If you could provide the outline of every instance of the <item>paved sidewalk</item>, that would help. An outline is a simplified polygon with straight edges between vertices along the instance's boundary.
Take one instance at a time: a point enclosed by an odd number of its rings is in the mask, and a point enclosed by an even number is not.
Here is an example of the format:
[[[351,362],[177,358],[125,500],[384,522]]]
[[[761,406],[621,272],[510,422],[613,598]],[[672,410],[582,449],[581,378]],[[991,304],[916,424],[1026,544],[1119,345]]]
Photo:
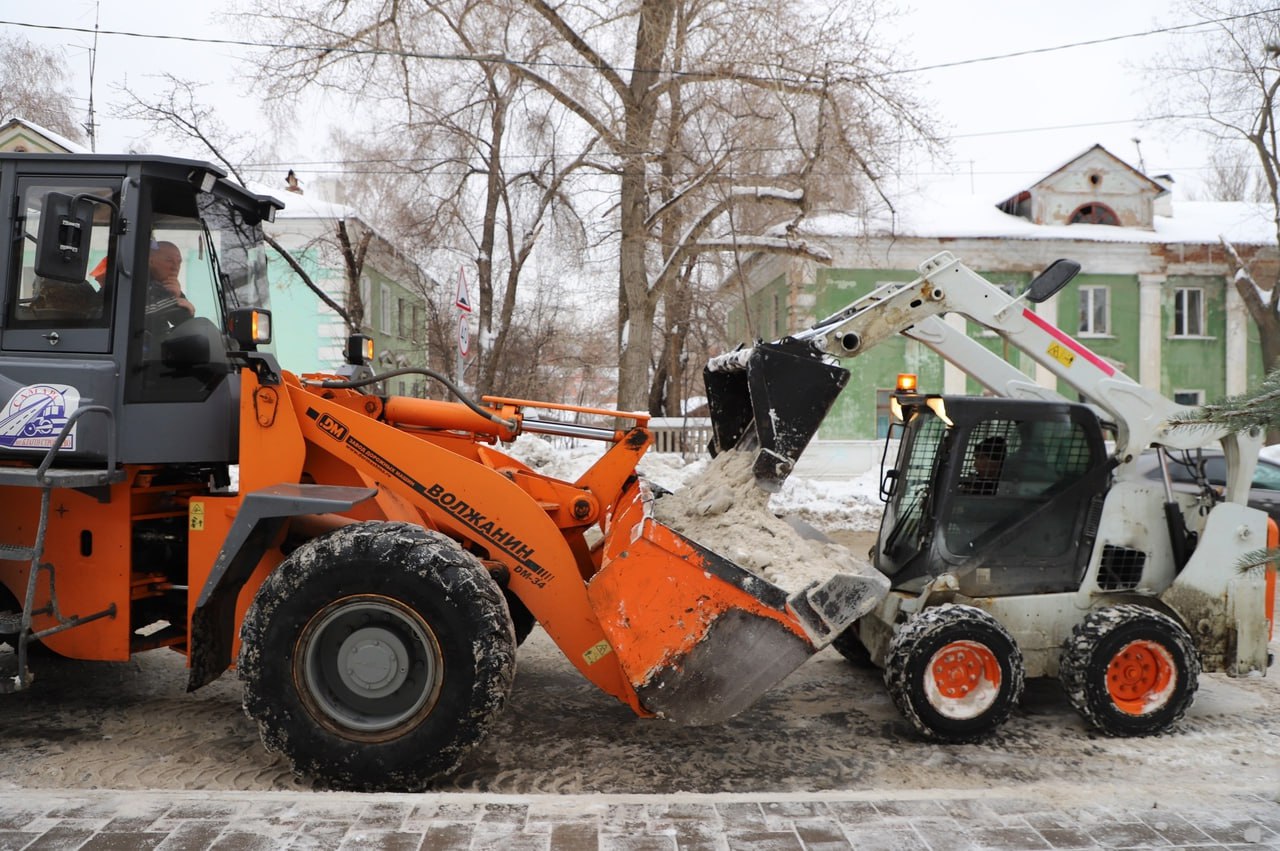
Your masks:
[[[249,851],[260,849],[422,849],[426,851],[703,851],[836,851],[840,849],[919,849],[957,851],[963,849],[1280,848],[1280,803],[1259,795],[1226,795],[1168,809],[1132,790],[1082,789],[1079,801],[1069,804],[1012,792],[831,793],[760,795],[496,795],[453,793],[374,795],[280,792],[0,791],[0,849],[126,851],[135,849]]]

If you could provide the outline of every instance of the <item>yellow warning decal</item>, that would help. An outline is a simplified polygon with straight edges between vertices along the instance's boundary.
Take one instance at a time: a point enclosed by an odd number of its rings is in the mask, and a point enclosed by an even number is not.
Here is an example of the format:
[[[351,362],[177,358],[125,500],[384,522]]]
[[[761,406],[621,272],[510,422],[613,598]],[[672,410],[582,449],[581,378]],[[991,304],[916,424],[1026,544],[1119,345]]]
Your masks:
[[[203,531],[205,527],[205,506],[203,502],[196,502],[194,501],[189,504],[189,529],[192,531]]]
[[[1070,349],[1056,342],[1049,344],[1047,353],[1065,367],[1070,367],[1076,356]]]
[[[583,653],[583,657],[587,664],[592,665],[613,651],[610,645],[606,640],[602,640],[590,648]]]

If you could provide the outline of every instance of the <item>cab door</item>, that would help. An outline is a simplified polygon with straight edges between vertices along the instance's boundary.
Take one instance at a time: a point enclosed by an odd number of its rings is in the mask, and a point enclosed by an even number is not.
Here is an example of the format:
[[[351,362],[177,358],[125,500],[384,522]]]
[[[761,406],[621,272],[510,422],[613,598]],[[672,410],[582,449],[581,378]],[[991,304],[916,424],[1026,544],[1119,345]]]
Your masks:
[[[115,268],[119,261],[113,232],[122,198],[123,180],[119,177],[61,177],[17,174],[9,177],[15,200],[10,210],[9,239],[2,258],[4,268],[0,288],[4,306],[0,319],[0,456],[37,459],[49,449],[71,412],[84,405],[102,405],[117,409],[119,367],[112,348],[115,319]],[[87,203],[92,215],[88,244],[90,273],[79,283],[47,279],[36,274],[36,239],[47,216],[46,201],[50,193],[91,196],[106,203]],[[79,420],[60,449],[66,459],[94,460],[107,458],[108,424],[100,415]]]

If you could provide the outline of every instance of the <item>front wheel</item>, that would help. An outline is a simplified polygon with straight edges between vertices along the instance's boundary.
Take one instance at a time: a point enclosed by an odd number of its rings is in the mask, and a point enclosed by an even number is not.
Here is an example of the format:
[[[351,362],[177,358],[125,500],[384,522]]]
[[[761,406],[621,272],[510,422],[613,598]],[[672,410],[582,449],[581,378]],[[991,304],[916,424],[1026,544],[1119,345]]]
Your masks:
[[[1173,618],[1144,606],[1126,603],[1092,612],[1073,630],[1059,663],[1059,678],[1071,703],[1091,725],[1112,736],[1139,736],[1160,733],[1181,718],[1194,700],[1200,669],[1199,656],[1187,631]]]
[[[244,682],[244,709],[257,723],[267,750],[285,753],[297,773],[315,777],[331,787],[359,791],[417,791],[432,778],[456,768],[469,748],[480,740],[504,704],[513,679],[515,644],[511,619],[499,588],[481,564],[445,536],[403,523],[359,523],[313,540],[293,552],[263,583],[242,622],[239,676]]]
[[[979,608],[948,604],[926,609],[900,626],[889,646],[884,674],[888,691],[905,718],[923,735],[942,742],[959,743],[976,741],[991,733],[1006,720],[1022,695],[1025,673],[1022,655],[1011,635],[994,617]]]

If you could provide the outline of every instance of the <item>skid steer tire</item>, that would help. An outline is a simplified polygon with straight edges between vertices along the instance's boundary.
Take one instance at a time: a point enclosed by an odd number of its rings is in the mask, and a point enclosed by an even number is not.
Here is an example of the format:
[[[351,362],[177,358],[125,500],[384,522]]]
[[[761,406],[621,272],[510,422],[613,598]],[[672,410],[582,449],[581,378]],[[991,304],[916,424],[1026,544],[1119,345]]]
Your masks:
[[[927,609],[904,623],[895,633],[887,653],[884,678],[890,695],[906,719],[925,737],[948,743],[967,743],[982,739],[1004,723],[1021,697],[1026,672],[1021,652],[1009,632],[990,614],[971,606],[945,604]]]
[[[1182,718],[1195,697],[1201,665],[1192,639],[1184,627],[1168,615],[1142,605],[1124,604],[1093,611],[1073,630],[1059,662],[1059,678],[1070,702],[1092,726],[1111,736],[1141,736],[1161,733]]]
[[[837,636],[831,645],[852,667],[860,669],[870,669],[875,667],[869,652],[858,637],[858,624],[854,623]]]
[[[417,791],[433,778],[453,770],[486,732],[506,701],[514,675],[515,648],[512,622],[500,589],[481,564],[446,537],[409,523],[357,523],[315,539],[296,550],[265,579],[242,623],[239,676],[244,682],[244,710],[258,725],[265,747],[289,757],[295,772],[333,788],[355,791]]]

